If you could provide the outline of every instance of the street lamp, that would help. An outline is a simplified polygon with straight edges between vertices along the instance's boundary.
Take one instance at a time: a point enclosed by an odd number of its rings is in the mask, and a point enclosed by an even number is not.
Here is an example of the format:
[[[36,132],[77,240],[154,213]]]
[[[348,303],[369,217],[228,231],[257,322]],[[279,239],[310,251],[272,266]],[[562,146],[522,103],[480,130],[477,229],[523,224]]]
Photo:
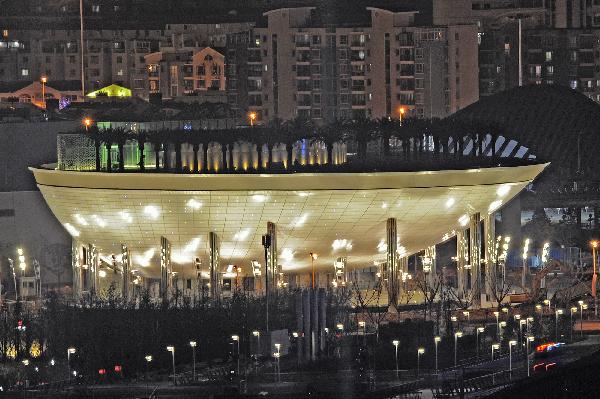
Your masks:
[[[495,350],[499,350],[501,344],[495,343],[491,345],[491,359],[493,362],[494,358],[494,352]]]
[[[549,299],[545,299],[543,302],[544,305],[548,306],[548,313],[550,313],[550,311],[551,303]]]
[[[435,351],[435,368],[437,374],[438,368],[438,345],[441,340],[441,338],[440,336],[436,336],[434,337]]]
[[[173,383],[175,386],[175,347],[173,346],[167,346],[166,349],[169,353],[170,351],[172,355],[172,361],[173,379]]]
[[[256,112],[250,112],[248,115],[248,116],[250,120],[251,126],[254,126],[254,121],[256,120],[257,116]]]
[[[237,343],[237,371],[238,377],[240,374],[240,347],[239,336],[237,335],[233,335],[232,334],[231,339]]]
[[[454,365],[456,368],[457,364],[457,348],[458,338],[462,337],[463,333],[460,331],[454,333]]]
[[[87,132],[91,126],[93,122],[91,118],[87,117],[83,119],[83,123],[85,127],[86,131]]]
[[[403,117],[405,113],[405,108],[401,106],[398,110],[399,114],[400,127],[402,124]]]
[[[512,377],[512,347],[516,345],[517,343],[518,342],[514,340],[510,340],[509,343],[509,373],[511,379]]]
[[[527,361],[527,375],[529,378],[530,374],[529,357],[530,347],[530,343],[534,341],[534,336],[527,336],[527,341],[526,339],[527,345],[527,351],[526,355]]]
[[[497,329],[497,338],[499,339],[500,332],[499,321],[499,313],[498,311],[494,311],[493,313],[496,319]]]
[[[593,272],[592,279],[592,285],[591,294],[594,299],[595,303],[594,307],[595,315],[598,316],[598,302],[596,293],[597,287],[597,259],[596,252],[599,244],[597,240],[593,240],[590,242],[592,249]]]
[[[76,353],[76,349],[72,347],[71,347],[67,349],[68,366],[69,376],[69,382],[71,379],[71,370],[70,359],[71,355]]]
[[[574,306],[570,308],[570,340],[573,341],[573,314],[577,312],[577,307]]]
[[[507,325],[506,321],[502,321],[499,323],[500,329],[500,333],[503,334],[503,330]]]
[[[278,383],[280,380],[280,364],[279,360],[281,355],[279,351],[273,353],[273,358],[274,356],[277,360],[277,366],[276,364],[277,370],[277,375]]]
[[[343,333],[344,327],[344,325],[340,323],[339,323],[335,325],[337,326],[335,327],[339,330],[340,330],[341,333]]]
[[[417,349],[417,377],[419,377],[420,365],[420,356],[424,354],[425,353],[425,349],[421,347]]]
[[[361,328],[362,328],[363,334],[363,346],[366,346],[366,322],[364,321],[359,321],[358,323],[358,327]]]
[[[44,107],[45,109],[46,107],[45,88],[45,86],[46,82],[47,84],[47,77],[45,76],[41,76],[40,80],[42,85],[42,99]]]
[[[468,311],[463,311],[463,315],[467,318],[467,323],[470,323],[470,312]]]
[[[530,333],[530,323],[533,323],[534,319],[531,315],[530,317],[527,317],[526,322],[527,323],[526,326],[527,332]]]
[[[399,379],[399,375],[398,360],[398,350],[399,340],[393,340],[392,343],[395,347],[395,359],[396,371],[396,375],[397,379]]]
[[[583,332],[583,310],[584,302],[583,300],[579,300],[578,302],[580,309],[580,336],[582,336]]]
[[[524,340],[525,335],[523,331],[523,326],[526,326],[527,324],[527,320],[522,319],[520,320],[519,321],[519,343],[521,347]]]
[[[197,380],[196,379],[196,360],[195,349],[197,345],[196,341],[190,341],[189,343],[192,348],[193,354],[193,381]]]
[[[556,309],[555,314],[555,338],[557,343],[559,341],[558,332],[558,317],[563,314],[563,310],[561,309]]]
[[[146,366],[146,376],[147,388],[148,390],[149,372],[149,366],[153,359],[152,355],[147,355],[145,356]]]
[[[476,340],[477,344],[476,349],[477,358],[479,358],[479,349],[480,343],[479,338],[479,334],[484,332],[486,328],[482,327],[477,327],[476,332]]]
[[[315,272],[314,261],[318,258],[318,254],[311,252],[310,253],[311,261],[312,279],[312,285],[313,291],[315,288]]]
[[[257,338],[257,355],[260,355],[261,351],[260,342],[260,331],[256,330],[252,332],[253,336]]]

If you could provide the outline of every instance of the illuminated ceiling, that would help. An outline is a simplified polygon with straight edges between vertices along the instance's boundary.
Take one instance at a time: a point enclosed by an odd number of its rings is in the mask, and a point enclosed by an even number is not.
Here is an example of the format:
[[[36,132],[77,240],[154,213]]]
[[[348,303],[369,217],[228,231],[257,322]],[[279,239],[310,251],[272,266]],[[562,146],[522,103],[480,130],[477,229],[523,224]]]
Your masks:
[[[234,264],[247,269],[254,258],[264,264],[261,237],[265,232],[269,221],[276,224],[279,260],[285,271],[306,271],[310,264],[309,251],[320,254],[314,264],[322,270],[332,268],[336,257],[347,256],[350,268],[371,266],[375,260],[385,260],[385,227],[387,218],[394,217],[398,220],[399,247],[407,253],[414,253],[429,245],[443,241],[444,236],[461,227],[465,215],[498,209],[540,173],[546,165],[533,165],[459,171],[344,174],[218,175],[183,175],[143,173],[112,174],[91,172],[68,172],[45,169],[32,169],[41,191],[54,214],[79,243],[94,243],[102,255],[119,254],[121,243],[127,244],[132,252],[133,266],[147,276],[159,277],[158,256],[161,236],[167,237],[173,245],[174,270],[187,275],[193,275],[193,259],[197,256],[208,264],[208,232],[217,232],[221,242],[221,265]]]

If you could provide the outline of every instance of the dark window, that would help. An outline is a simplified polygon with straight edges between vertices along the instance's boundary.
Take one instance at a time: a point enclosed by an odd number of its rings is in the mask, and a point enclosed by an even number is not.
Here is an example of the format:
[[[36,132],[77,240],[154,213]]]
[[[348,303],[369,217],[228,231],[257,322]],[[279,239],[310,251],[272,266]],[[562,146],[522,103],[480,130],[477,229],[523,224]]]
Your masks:
[[[14,209],[0,209],[0,217],[13,217],[15,216],[15,212]]]

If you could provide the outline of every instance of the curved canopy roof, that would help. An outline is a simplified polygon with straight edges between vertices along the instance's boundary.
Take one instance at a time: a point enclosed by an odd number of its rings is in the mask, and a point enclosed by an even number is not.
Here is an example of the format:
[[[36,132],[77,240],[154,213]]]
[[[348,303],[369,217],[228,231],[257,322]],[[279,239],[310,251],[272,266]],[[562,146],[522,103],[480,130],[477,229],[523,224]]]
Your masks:
[[[533,150],[538,157],[551,162],[557,166],[574,168],[577,164],[578,149],[583,168],[594,167],[598,163],[592,155],[600,152],[600,105],[578,92],[567,87],[552,85],[530,85],[511,89],[482,99],[446,119],[474,123],[494,123],[504,135]]]

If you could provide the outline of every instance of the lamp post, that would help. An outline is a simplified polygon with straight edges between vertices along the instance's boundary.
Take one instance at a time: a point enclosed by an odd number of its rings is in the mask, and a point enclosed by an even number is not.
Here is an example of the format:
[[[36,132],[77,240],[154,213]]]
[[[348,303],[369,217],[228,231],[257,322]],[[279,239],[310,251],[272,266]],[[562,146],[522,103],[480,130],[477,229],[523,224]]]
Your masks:
[[[558,332],[558,321],[559,315],[561,315],[563,314],[563,310],[561,309],[556,309],[555,314],[555,339],[557,343],[559,341]]]
[[[196,360],[195,349],[197,345],[196,341],[190,341],[189,343],[192,349],[193,353],[193,381],[197,380],[196,379]]]
[[[511,380],[512,378],[512,347],[516,345],[517,343],[518,342],[514,340],[510,340],[509,343],[509,373]]]
[[[468,311],[463,311],[463,317],[464,315],[467,319],[467,322],[469,325],[470,321],[470,312]]]
[[[486,328],[482,327],[477,327],[476,332],[476,354],[478,359],[479,357],[479,349],[480,343],[479,338],[479,334],[484,332]]]
[[[527,317],[526,322],[526,327],[527,333],[529,333],[531,332],[530,323],[533,323],[534,319],[534,318],[530,316],[531,317]]]
[[[532,336],[527,336],[526,342],[527,344],[527,351],[526,355],[527,363],[527,375],[529,378],[530,374],[529,357],[530,347],[530,343],[534,341],[534,337]]]
[[[494,311],[493,313],[496,319],[497,329],[497,339],[499,339],[500,332],[499,321],[499,313],[498,311]]]
[[[274,344],[274,345],[277,351],[275,354],[276,360],[277,358],[277,374],[278,382],[280,382],[280,361],[281,351],[280,353],[281,344],[277,343]]]
[[[312,281],[312,289],[314,290],[316,286],[315,281],[315,271],[314,262],[318,257],[318,255],[316,253],[310,252],[311,262]]]
[[[260,340],[260,331],[256,330],[252,332],[253,336],[257,338],[257,355],[258,357],[261,353]]]
[[[495,350],[499,350],[501,344],[495,343],[491,345],[491,358],[492,362],[494,359],[494,352]]]
[[[417,349],[417,377],[419,377],[420,369],[420,356],[424,354],[425,353],[425,349],[421,347]]]
[[[254,126],[254,121],[256,120],[257,116],[256,112],[251,112],[248,114],[248,118],[249,116],[251,126]]]
[[[395,357],[396,375],[397,379],[399,379],[399,375],[398,360],[398,350],[399,340],[393,340],[392,343],[394,345],[395,349]]]
[[[506,326],[507,325],[506,321],[502,321],[499,323],[501,336],[503,334],[503,330]]]
[[[438,371],[438,345],[441,340],[441,338],[440,336],[436,336],[434,337],[435,351],[435,366],[436,374]]]
[[[45,88],[46,82],[47,84],[47,77],[45,76],[41,76],[40,80],[42,85],[42,98],[44,110],[46,107]]]
[[[523,330],[523,326],[527,326],[527,320],[523,319],[519,320],[519,343],[522,348],[524,342],[525,336],[525,334]]]
[[[146,382],[147,388],[148,390],[149,382],[149,366],[153,359],[152,355],[147,355],[145,356],[146,366]]]
[[[570,308],[570,340],[573,341],[573,314],[577,312],[577,307],[574,306]]]
[[[176,384],[175,379],[176,381],[175,374],[175,347],[173,346],[167,346],[166,348],[168,352],[171,352],[172,356],[172,364],[173,378],[173,382],[174,386]]]
[[[239,336],[237,335],[233,335],[232,334],[231,339],[237,343],[237,371],[238,377],[240,374],[240,349]]]
[[[89,117],[85,117],[87,118],[84,118],[83,123],[85,127],[86,132],[88,132],[89,128],[92,125],[93,121]]]
[[[70,359],[71,355],[76,353],[76,349],[72,347],[71,347],[67,349],[68,366],[69,376],[69,383],[71,380],[71,370]]]
[[[366,322],[364,321],[359,321],[358,323],[358,327],[361,328],[362,328],[363,336],[363,346],[366,346]]]
[[[456,368],[457,364],[457,350],[458,338],[462,337],[463,333],[460,331],[454,333],[454,365]]]
[[[595,316],[598,317],[598,302],[596,293],[597,287],[597,270],[596,253],[598,245],[598,240],[594,240],[590,242],[592,249],[593,270],[592,281],[592,285],[591,292],[594,299],[594,308]]]
[[[583,330],[583,310],[584,302],[583,300],[579,300],[578,302],[580,309],[580,335],[582,338]]]
[[[398,110],[399,114],[399,118],[400,126],[402,126],[403,117],[405,113],[405,108],[401,106]]]

